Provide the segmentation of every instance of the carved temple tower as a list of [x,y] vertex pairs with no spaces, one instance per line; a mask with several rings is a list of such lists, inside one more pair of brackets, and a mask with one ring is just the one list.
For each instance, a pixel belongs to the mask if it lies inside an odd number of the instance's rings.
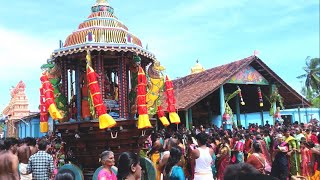
[[11,99],[9,103],[4,109],[2,113],[3,115],[7,116],[6,124],[7,132],[6,136],[9,137],[16,137],[17,133],[15,125],[15,121],[17,121],[23,117],[28,116],[30,112],[28,107],[29,103],[28,104],[28,99],[25,92],[26,84],[22,81],[21,81],[15,86],[17,87],[12,88],[10,93],[11,95]]

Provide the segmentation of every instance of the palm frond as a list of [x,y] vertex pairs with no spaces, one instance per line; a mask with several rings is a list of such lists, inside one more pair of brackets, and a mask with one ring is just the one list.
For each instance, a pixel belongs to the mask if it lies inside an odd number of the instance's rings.
[[312,79],[313,77],[314,82],[319,84],[320,82],[320,76],[319,78],[316,74],[312,74],[311,77]]
[[225,100],[227,103],[229,101],[236,96],[237,96],[240,91],[241,90],[237,90],[235,91],[231,94],[230,95],[228,94],[226,95]]
[[305,60],[307,68],[308,66],[309,68],[309,62],[311,58],[311,56],[307,56]]
[[310,69],[314,69],[320,66],[320,59],[318,58],[314,58],[309,61],[309,65],[308,68]]
[[271,104],[270,98],[266,95],[263,93],[262,92],[263,97]]
[[302,74],[304,75],[300,75],[295,78],[299,79],[306,78],[307,76],[307,74]]

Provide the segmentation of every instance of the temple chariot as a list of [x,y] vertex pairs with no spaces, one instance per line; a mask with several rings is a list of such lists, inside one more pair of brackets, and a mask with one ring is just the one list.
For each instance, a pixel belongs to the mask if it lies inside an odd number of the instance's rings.
[[[116,155],[125,151],[138,152],[146,146],[146,139],[157,125],[168,126],[169,122],[165,115],[163,109],[169,113],[171,123],[180,124],[180,119],[176,113],[173,89],[170,79],[164,75],[164,68],[152,53],[143,47],[139,38],[130,32],[126,26],[115,16],[114,10],[106,0],[97,0],[91,9],[91,13],[86,20],[79,25],[78,29],[68,36],[60,48],[53,52],[50,59],[42,67],[40,95],[40,107],[41,111],[40,130],[45,133],[48,129],[48,116],[55,120],[54,131],[61,136],[66,143],[64,148],[65,154],[73,157],[77,165],[83,170],[84,174],[92,174],[96,168],[100,166],[99,155],[103,150],[112,150]],[[157,123],[157,117],[159,118],[161,123]]]

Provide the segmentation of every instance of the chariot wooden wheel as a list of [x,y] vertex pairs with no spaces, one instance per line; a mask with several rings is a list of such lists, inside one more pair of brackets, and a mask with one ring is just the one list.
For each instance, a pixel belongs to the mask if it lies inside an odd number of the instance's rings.
[[67,169],[72,171],[75,175],[75,179],[78,180],[84,180],[84,178],[82,170],[77,166],[73,164],[67,164],[63,165],[62,167],[60,167],[58,172],[60,172],[62,170]]
[[142,168],[142,172],[141,179],[144,180],[155,180],[156,178],[156,170],[151,160],[145,157],[141,157],[140,160],[140,164]]

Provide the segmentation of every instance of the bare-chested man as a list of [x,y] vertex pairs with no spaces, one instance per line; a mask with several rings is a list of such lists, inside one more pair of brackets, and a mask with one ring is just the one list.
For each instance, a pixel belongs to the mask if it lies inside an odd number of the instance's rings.
[[35,138],[28,137],[27,136],[24,140],[26,144],[30,147],[31,153],[31,155],[35,154],[38,150],[37,146],[36,145],[37,143]]
[[0,179],[11,180],[19,180],[18,165],[19,162],[16,154],[17,150],[18,140],[14,138],[7,138],[4,143],[4,148],[6,149],[0,152]]
[[32,174],[27,174],[27,167],[29,158],[31,155],[31,151],[29,146],[28,145],[29,140],[33,138],[25,138],[22,143],[20,147],[18,147],[18,151],[19,167],[20,176],[21,180],[32,180]]

